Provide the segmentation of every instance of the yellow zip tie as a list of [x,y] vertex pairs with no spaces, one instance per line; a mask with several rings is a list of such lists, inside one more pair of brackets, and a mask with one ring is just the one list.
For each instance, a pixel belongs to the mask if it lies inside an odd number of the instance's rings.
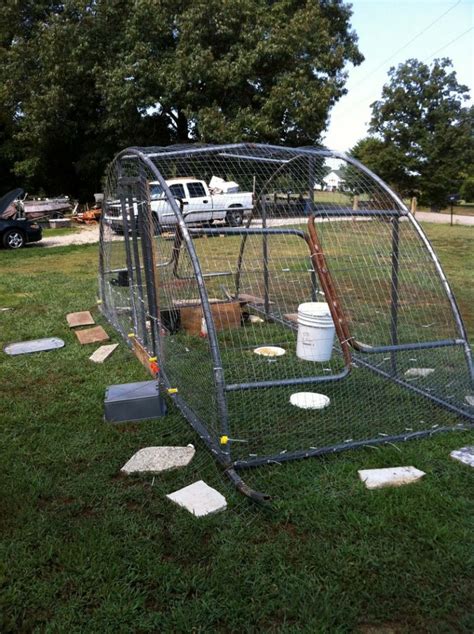
[[168,394],[174,394],[178,393],[178,388],[168,388],[167,391]]
[[221,445],[225,445],[227,444],[229,440],[228,436],[224,435],[220,437],[220,443]]
[[133,333],[129,333],[128,336],[130,338],[135,338],[135,333],[131,332]]
[[96,300],[96,303],[99,304],[97,305],[102,304],[102,300],[101,299],[97,299],[99,300]]
[[147,360],[151,363],[157,362],[157,357],[151,357]]

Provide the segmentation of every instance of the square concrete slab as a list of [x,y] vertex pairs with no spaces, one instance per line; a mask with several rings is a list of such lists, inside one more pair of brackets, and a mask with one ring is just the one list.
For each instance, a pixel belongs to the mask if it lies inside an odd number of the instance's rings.
[[394,487],[415,482],[425,475],[425,472],[419,470],[412,466],[399,467],[376,469],[359,470],[358,473],[361,480],[365,485],[367,489],[375,489],[387,487]]
[[96,326],[96,327],[80,330],[76,330],[75,333],[79,341],[82,345],[87,344],[94,343],[106,340],[109,340],[109,336],[103,328],[102,326]]
[[99,347],[89,358],[92,361],[96,363],[103,363],[113,352],[117,348],[119,344],[111,344],[105,345]]
[[450,457],[464,464],[474,467],[474,446],[467,446],[451,452]]
[[197,517],[200,517],[215,513],[226,509],[227,505],[225,497],[216,490],[206,484],[204,481],[200,480],[186,487],[167,495],[166,497],[187,510]]
[[147,447],[140,450],[134,454],[126,464],[122,467],[121,471],[126,474],[139,473],[150,473],[155,474],[181,467],[187,466],[195,455],[195,450],[194,445],[190,444],[185,447],[168,447],[164,446],[158,447]]
[[405,376],[410,377],[426,377],[430,375],[430,374],[434,372],[434,368],[410,368],[405,372]]
[[90,312],[88,311],[84,311],[80,312],[71,313],[66,315],[67,322],[70,328],[95,324],[95,322]]

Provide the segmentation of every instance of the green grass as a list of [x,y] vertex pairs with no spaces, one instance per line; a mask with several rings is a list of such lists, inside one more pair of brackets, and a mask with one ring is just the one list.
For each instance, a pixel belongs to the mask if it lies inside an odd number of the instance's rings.
[[[67,312],[90,309],[116,341],[120,340],[98,315],[96,304],[97,245],[1,253],[0,307],[14,308],[0,314],[0,343],[53,335],[64,338],[66,346],[58,351],[14,358],[3,356],[0,367],[1,417],[0,529],[2,534],[0,561],[0,631],[155,632],[369,632],[371,626],[384,626],[396,632],[470,632],[474,629],[473,592],[472,470],[449,459],[450,450],[474,442],[473,433],[452,433],[417,442],[363,450],[257,470],[248,479],[281,492],[270,511],[253,507],[230,487],[187,424],[172,407],[164,420],[116,427],[103,424],[103,393],[108,384],[148,379],[144,371],[123,343],[102,367],[87,361],[95,346],[79,346],[64,320]],[[425,229],[436,248],[466,316],[467,329],[474,333],[474,228],[426,225]],[[141,446],[195,442],[198,454],[188,469],[158,478],[124,478],[117,474],[123,463]],[[200,477],[218,488],[228,499],[229,511],[199,521],[168,502],[163,495]],[[367,492],[357,479],[357,469],[395,465],[412,464],[428,473],[422,482],[405,488]]]

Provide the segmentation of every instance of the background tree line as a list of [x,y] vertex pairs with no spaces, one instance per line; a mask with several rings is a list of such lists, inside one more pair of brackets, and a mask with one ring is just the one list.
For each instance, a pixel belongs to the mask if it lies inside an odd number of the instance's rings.
[[18,184],[31,192],[53,194],[65,193],[85,199],[98,189],[106,165],[118,150],[131,145],[165,145],[192,141],[223,142],[246,140],[298,145],[317,144],[327,124],[329,110],[345,92],[345,63],[360,64],[363,58],[357,47],[357,37],[350,27],[351,10],[344,0],[129,0],[5,0],[0,5],[0,185],[1,193]]
[[403,196],[417,196],[421,204],[430,206],[435,210],[445,207],[451,194],[457,194],[471,202],[474,201],[474,139],[473,135],[474,107],[463,106],[469,95],[469,89],[458,82],[450,60],[445,58],[435,60],[431,67],[413,58],[389,71],[389,81],[383,88],[381,98],[372,104],[372,114],[368,136],[360,141],[352,148],[351,153],[379,175]]

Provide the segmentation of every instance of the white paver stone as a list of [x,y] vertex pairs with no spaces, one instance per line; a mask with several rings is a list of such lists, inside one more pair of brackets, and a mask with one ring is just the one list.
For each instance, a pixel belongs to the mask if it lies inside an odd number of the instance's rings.
[[474,395],[466,395],[465,398],[466,402],[471,406],[474,407]]
[[112,344],[106,345],[101,346],[96,350],[94,352],[89,358],[92,361],[96,363],[103,363],[112,353],[118,346],[120,344]]
[[450,455],[452,458],[464,464],[474,467],[474,446],[467,446],[451,452]]
[[201,517],[227,509],[227,503],[225,497],[220,493],[205,483],[204,481],[200,480],[188,486],[167,495],[166,497],[180,506],[186,509],[197,517]]
[[368,489],[375,489],[387,487],[394,487],[415,482],[425,475],[424,472],[412,466],[375,469],[359,470],[358,473],[360,478]]
[[190,444],[185,447],[170,447],[164,446],[143,448],[134,454],[126,464],[122,467],[121,472],[128,474],[137,473],[150,473],[155,474],[181,467],[187,466],[195,455],[195,450],[194,445]]
[[426,377],[433,373],[435,369],[431,368],[410,368],[405,372],[405,376],[410,377]]

